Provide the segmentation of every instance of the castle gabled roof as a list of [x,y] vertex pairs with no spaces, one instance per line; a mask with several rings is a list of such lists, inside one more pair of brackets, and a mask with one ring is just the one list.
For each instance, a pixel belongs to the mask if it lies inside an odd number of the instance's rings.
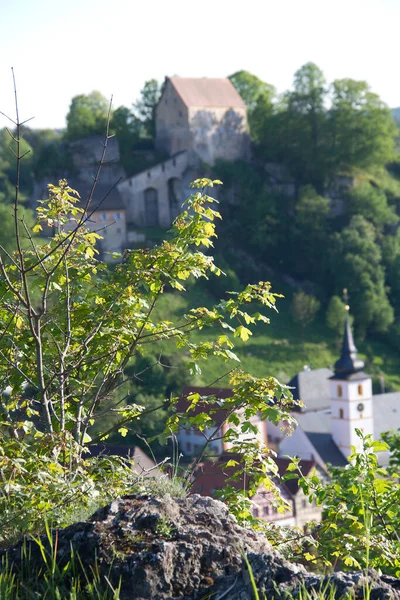
[[220,107],[239,108],[246,108],[245,103],[231,82],[228,78],[194,78],[172,77],[169,80],[184,103],[188,107],[193,107],[216,108]]

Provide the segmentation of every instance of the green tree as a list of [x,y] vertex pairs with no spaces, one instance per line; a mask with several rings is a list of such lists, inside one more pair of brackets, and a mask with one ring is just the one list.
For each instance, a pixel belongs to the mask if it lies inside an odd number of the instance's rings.
[[141,137],[148,138],[154,140],[155,136],[155,113],[157,104],[161,94],[162,88],[156,79],[153,79],[146,81],[140,93],[140,97],[133,105],[133,112],[136,118],[141,122],[142,130]]
[[[152,346],[169,341],[188,352],[187,368],[192,375],[200,373],[202,361],[216,356],[236,365],[238,359],[232,350],[234,338],[248,339],[256,322],[269,322],[261,312],[246,312],[253,301],[257,307],[275,308],[276,296],[271,291],[269,282],[250,285],[211,308],[195,307],[175,323],[164,319],[154,311],[161,296],[170,287],[183,293],[185,280],[222,274],[208,253],[215,237],[215,220],[221,217],[214,209],[215,201],[205,191],[221,182],[202,179],[194,181],[186,210],[177,217],[169,240],[151,249],[126,252],[123,261],[111,271],[96,259],[98,234],[84,226],[90,217],[90,196],[84,206],[77,206],[78,194],[63,180],[49,187],[49,198],[39,206],[33,234],[49,226],[55,229],[54,237],[37,243],[21,221],[17,192],[14,207],[17,252],[8,264],[0,247],[0,388],[9,392],[1,406],[0,417],[1,464],[13,482],[13,508],[17,507],[19,516],[27,514],[36,522],[42,519],[43,510],[36,505],[43,503],[57,522],[64,522],[57,511],[62,493],[63,507],[67,504],[66,491],[71,485],[81,497],[92,498],[92,493],[104,495],[98,486],[103,480],[101,462],[87,462],[82,456],[84,446],[91,442],[90,432],[96,427],[94,441],[104,440],[117,429],[124,437],[130,423],[155,410],[137,404],[115,403],[115,393],[126,381],[126,370],[133,356],[145,354]],[[217,407],[225,411],[226,436],[235,452],[245,452],[247,472],[255,478],[250,493],[255,493],[259,484],[271,485],[270,475],[276,468],[266,449],[255,443],[243,443],[243,433],[254,432],[252,418],[259,413],[277,423],[282,420],[293,423],[290,413],[293,403],[289,391],[272,377],[262,380],[228,367],[233,395]],[[176,432],[178,426],[199,428],[205,434],[205,450],[220,434],[213,420],[215,398],[205,399],[207,406],[201,413],[192,414],[200,398],[192,398],[187,411],[178,415],[171,399],[160,398],[160,410],[172,405],[166,435]],[[105,468],[107,481],[116,476],[118,490],[127,489],[126,469],[122,469],[122,482],[112,468]],[[9,508],[9,496],[0,496],[0,516],[6,515],[0,529],[3,536]],[[217,329],[211,339],[195,341],[191,333],[213,327]],[[16,156],[21,164],[20,126],[17,126]],[[30,248],[22,249],[21,240],[24,232],[29,237]],[[111,425],[105,418],[111,407],[114,417]],[[35,463],[40,472],[49,470],[49,476],[43,478],[35,468]]]
[[320,303],[314,296],[306,294],[302,289],[293,295],[292,302],[292,318],[301,326],[304,337],[305,328],[309,326],[313,322],[320,307]]
[[339,339],[343,334],[345,322],[348,315],[348,311],[345,305],[339,296],[334,295],[331,298],[328,305],[326,313],[326,323],[329,328],[334,331],[338,338]]
[[111,125],[111,131],[115,134],[118,141],[120,153],[120,162],[128,176],[132,173],[133,154],[133,150],[136,144],[139,142],[142,128],[141,122],[133,114],[127,107],[121,106],[113,112],[110,127]]
[[348,198],[348,211],[350,216],[358,214],[363,215],[364,218],[373,223],[378,230],[382,230],[385,225],[393,224],[397,223],[399,219],[396,213],[395,207],[389,205],[384,191],[368,182],[362,182],[349,191]]
[[66,133],[68,140],[72,141],[84,138],[93,135],[104,134],[107,122],[109,107],[109,102],[99,91],[94,91],[87,95],[82,94],[74,97],[71,102],[70,108],[66,118],[67,122],[67,131]]
[[335,80],[332,85],[332,105],[329,112],[330,122],[331,150],[336,169],[354,167],[367,168],[371,166],[383,166],[393,158],[395,139],[398,132],[390,111],[377,94],[372,93],[366,82],[349,79]]
[[[399,505],[400,489],[398,478],[399,434],[391,432],[383,436],[385,441],[377,440],[373,441],[371,435],[363,436],[360,430],[355,430],[364,444],[360,452],[353,451],[345,468],[336,467],[329,470],[330,481],[319,481],[316,475],[306,478],[300,477],[299,483],[306,495],[323,507],[322,523],[313,529],[314,547],[326,566],[339,563],[342,570],[352,571],[360,569],[377,568],[384,572],[398,576],[400,568],[400,545],[397,533],[400,519]],[[384,468],[379,465],[377,454],[381,452],[394,452],[388,468]],[[296,470],[295,463],[291,468],[292,472]]]
[[268,97],[272,100],[276,93],[274,86],[262,81],[256,76],[245,70],[241,70],[229,76],[229,78],[232,83],[245,103],[250,113],[256,108],[260,98]]
[[48,176],[57,176],[62,177],[66,171],[73,172],[72,160],[68,151],[68,146],[65,140],[62,132],[49,129],[37,129],[24,128],[24,139],[29,143],[33,150],[33,162],[32,166],[33,176],[36,180],[41,180]]
[[281,100],[272,107],[270,101],[265,101],[261,96],[261,101],[254,111],[254,122],[255,140],[259,147],[259,152],[265,159],[282,163],[286,166],[299,185],[313,184],[318,193],[322,193],[328,175],[327,166],[326,132],[327,112],[326,106],[327,92],[327,87],[322,71],[313,63],[307,63],[296,72],[294,78],[294,91],[285,93]]
[[[295,208],[294,238],[291,247],[296,273],[302,276],[309,277],[313,277],[320,281],[324,279],[324,267],[329,249],[329,239],[330,229],[328,220],[330,208],[330,203],[329,199],[319,195],[312,186],[306,186],[300,190],[300,196]],[[302,252],[296,252],[296,248],[302,248]]]
[[388,291],[385,285],[385,271],[382,261],[382,252],[377,240],[375,227],[360,215],[355,215],[351,220],[350,224],[339,233],[335,234],[333,240],[333,251],[331,255],[331,275],[337,289],[348,288],[352,302],[352,311],[355,316],[355,324],[359,335],[363,337],[369,327],[372,331],[386,331],[393,322],[394,318],[394,312],[388,298]]

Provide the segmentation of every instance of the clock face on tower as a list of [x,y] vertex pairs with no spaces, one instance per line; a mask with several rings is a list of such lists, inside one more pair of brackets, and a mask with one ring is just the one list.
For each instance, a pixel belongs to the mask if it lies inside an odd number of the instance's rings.
[[362,412],[364,410],[364,406],[363,403],[359,403],[357,406],[357,410],[360,412]]

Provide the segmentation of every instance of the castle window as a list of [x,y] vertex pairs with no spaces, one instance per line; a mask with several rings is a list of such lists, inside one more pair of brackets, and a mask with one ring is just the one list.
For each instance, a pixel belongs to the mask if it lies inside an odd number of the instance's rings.
[[186,449],[187,451],[191,451],[191,446],[192,446],[190,442],[187,442],[186,445]]
[[359,384],[358,387],[358,395],[361,396],[363,395],[363,389],[361,384]]
[[269,506],[264,506],[263,508],[263,512],[264,516],[268,516],[269,514]]
[[253,508],[253,516],[256,518],[258,518],[259,514],[259,512],[258,508]]
[[341,384],[340,386],[339,384],[337,387],[337,393],[338,397],[342,397],[343,393]]
[[344,418],[344,413],[343,409],[339,409],[339,418],[342,419]]
[[115,221],[116,219],[116,221],[121,219],[121,214],[120,212],[115,212],[113,215]]
[[100,218],[101,221],[103,221],[107,220],[107,214],[105,213],[101,213]]

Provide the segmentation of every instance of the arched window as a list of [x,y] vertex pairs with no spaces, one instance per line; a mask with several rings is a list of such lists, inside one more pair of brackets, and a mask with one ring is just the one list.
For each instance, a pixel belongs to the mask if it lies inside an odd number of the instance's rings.
[[359,384],[358,387],[358,395],[361,396],[363,395],[363,388],[361,384]]
[[144,192],[145,214],[145,225],[148,227],[158,227],[159,223],[158,204],[158,194],[156,188],[147,188]]
[[342,397],[343,393],[341,384],[340,386],[339,384],[337,387],[337,393],[338,397]]
[[179,215],[180,211],[180,180],[177,178],[170,178],[168,181],[168,195],[170,214],[171,222]]
[[344,413],[343,409],[339,409],[339,418],[342,419],[344,418]]

